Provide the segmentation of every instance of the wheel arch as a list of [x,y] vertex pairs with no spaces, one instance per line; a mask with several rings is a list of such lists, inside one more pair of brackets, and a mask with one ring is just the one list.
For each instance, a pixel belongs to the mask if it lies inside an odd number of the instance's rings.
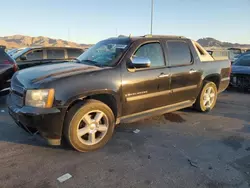
[[64,120],[67,114],[67,113],[71,107],[80,102],[87,101],[85,100],[92,99],[97,100],[104,103],[105,104],[110,107],[115,117],[116,120],[120,115],[120,104],[118,95],[114,92],[109,90],[104,90],[100,91],[94,91],[86,93],[70,98],[66,103],[67,108]]
[[201,88],[201,90],[206,82],[211,82],[215,83],[215,84],[218,90],[219,88],[221,79],[221,75],[217,73],[213,74],[211,74],[204,77]]

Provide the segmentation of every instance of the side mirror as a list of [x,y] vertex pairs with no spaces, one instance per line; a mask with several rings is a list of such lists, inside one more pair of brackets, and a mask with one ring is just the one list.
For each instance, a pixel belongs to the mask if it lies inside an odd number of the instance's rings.
[[137,68],[146,68],[150,67],[151,63],[150,59],[145,57],[138,57],[134,56],[134,58],[133,56],[131,60],[132,66],[132,67]]
[[24,61],[28,59],[27,58],[25,55],[21,55],[23,56],[20,56],[20,60]]

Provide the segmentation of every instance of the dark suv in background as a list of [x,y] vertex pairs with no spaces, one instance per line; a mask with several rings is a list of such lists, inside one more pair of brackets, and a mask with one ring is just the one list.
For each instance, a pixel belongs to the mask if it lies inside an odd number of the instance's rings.
[[12,55],[8,54],[5,52],[5,48],[1,47],[0,50],[0,92],[9,88],[10,84],[10,80],[14,73],[18,70],[36,66],[41,65],[46,65],[65,62],[74,60],[84,52],[84,50],[80,48],[66,47],[27,47]]
[[10,83],[10,80],[12,76],[18,69],[17,65],[14,59],[13,59],[5,52],[4,48],[0,48],[0,92],[4,89],[9,87]]
[[65,61],[70,61],[75,59],[79,56],[84,52],[84,50],[80,48],[64,47],[28,47],[11,56],[16,60],[16,61],[18,65],[19,69],[22,69],[39,65],[43,65]]

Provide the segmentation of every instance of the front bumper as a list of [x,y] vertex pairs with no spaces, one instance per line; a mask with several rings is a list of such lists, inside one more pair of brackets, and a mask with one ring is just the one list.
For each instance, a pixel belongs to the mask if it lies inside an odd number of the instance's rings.
[[220,93],[227,89],[227,88],[229,85],[230,78],[228,77],[222,79],[221,80],[218,91]]
[[60,145],[61,143],[61,139],[63,124],[64,116],[63,109],[52,108],[48,109],[44,109],[32,107],[22,106],[24,107],[19,107],[14,104],[13,105],[9,96],[8,98],[9,114],[20,127],[29,132],[34,132],[34,130],[37,130],[43,138],[45,138],[50,145]]
[[231,74],[230,82],[230,86],[231,85],[238,88],[246,89],[250,89],[250,74]]

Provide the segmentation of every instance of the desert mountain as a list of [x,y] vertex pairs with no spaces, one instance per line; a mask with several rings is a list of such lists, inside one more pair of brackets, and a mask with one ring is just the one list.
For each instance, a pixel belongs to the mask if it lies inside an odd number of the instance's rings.
[[15,36],[10,36],[0,37],[0,45],[3,45],[7,47],[8,48],[16,48],[30,46],[48,46],[63,47],[67,46],[74,47],[86,48],[90,46],[89,45],[83,44],[79,44],[72,42],[67,41],[59,39],[54,39],[46,37],[38,36],[40,37],[34,37],[19,35],[13,35]]
[[236,43],[222,42],[213,38],[209,38],[209,37],[207,38],[202,38],[197,41],[200,44],[204,47],[208,47],[221,48],[229,48],[233,47],[238,48],[236,47],[241,48],[250,48],[250,44],[240,44]]
[[[68,46],[74,47],[87,48],[91,46],[92,45],[84,44],[80,44],[59,39],[54,39],[46,37],[41,36],[37,37],[33,37],[20,35],[13,35],[15,36],[10,36],[0,37],[0,45],[4,45],[8,48],[14,48],[30,46],[58,46],[56,47],[63,46],[61,47]],[[240,44],[236,43],[222,42],[213,38],[212,38],[206,37],[208,38],[202,38],[197,41],[199,43],[203,46],[209,48],[224,48],[235,47],[246,48],[250,48],[250,44]]]

